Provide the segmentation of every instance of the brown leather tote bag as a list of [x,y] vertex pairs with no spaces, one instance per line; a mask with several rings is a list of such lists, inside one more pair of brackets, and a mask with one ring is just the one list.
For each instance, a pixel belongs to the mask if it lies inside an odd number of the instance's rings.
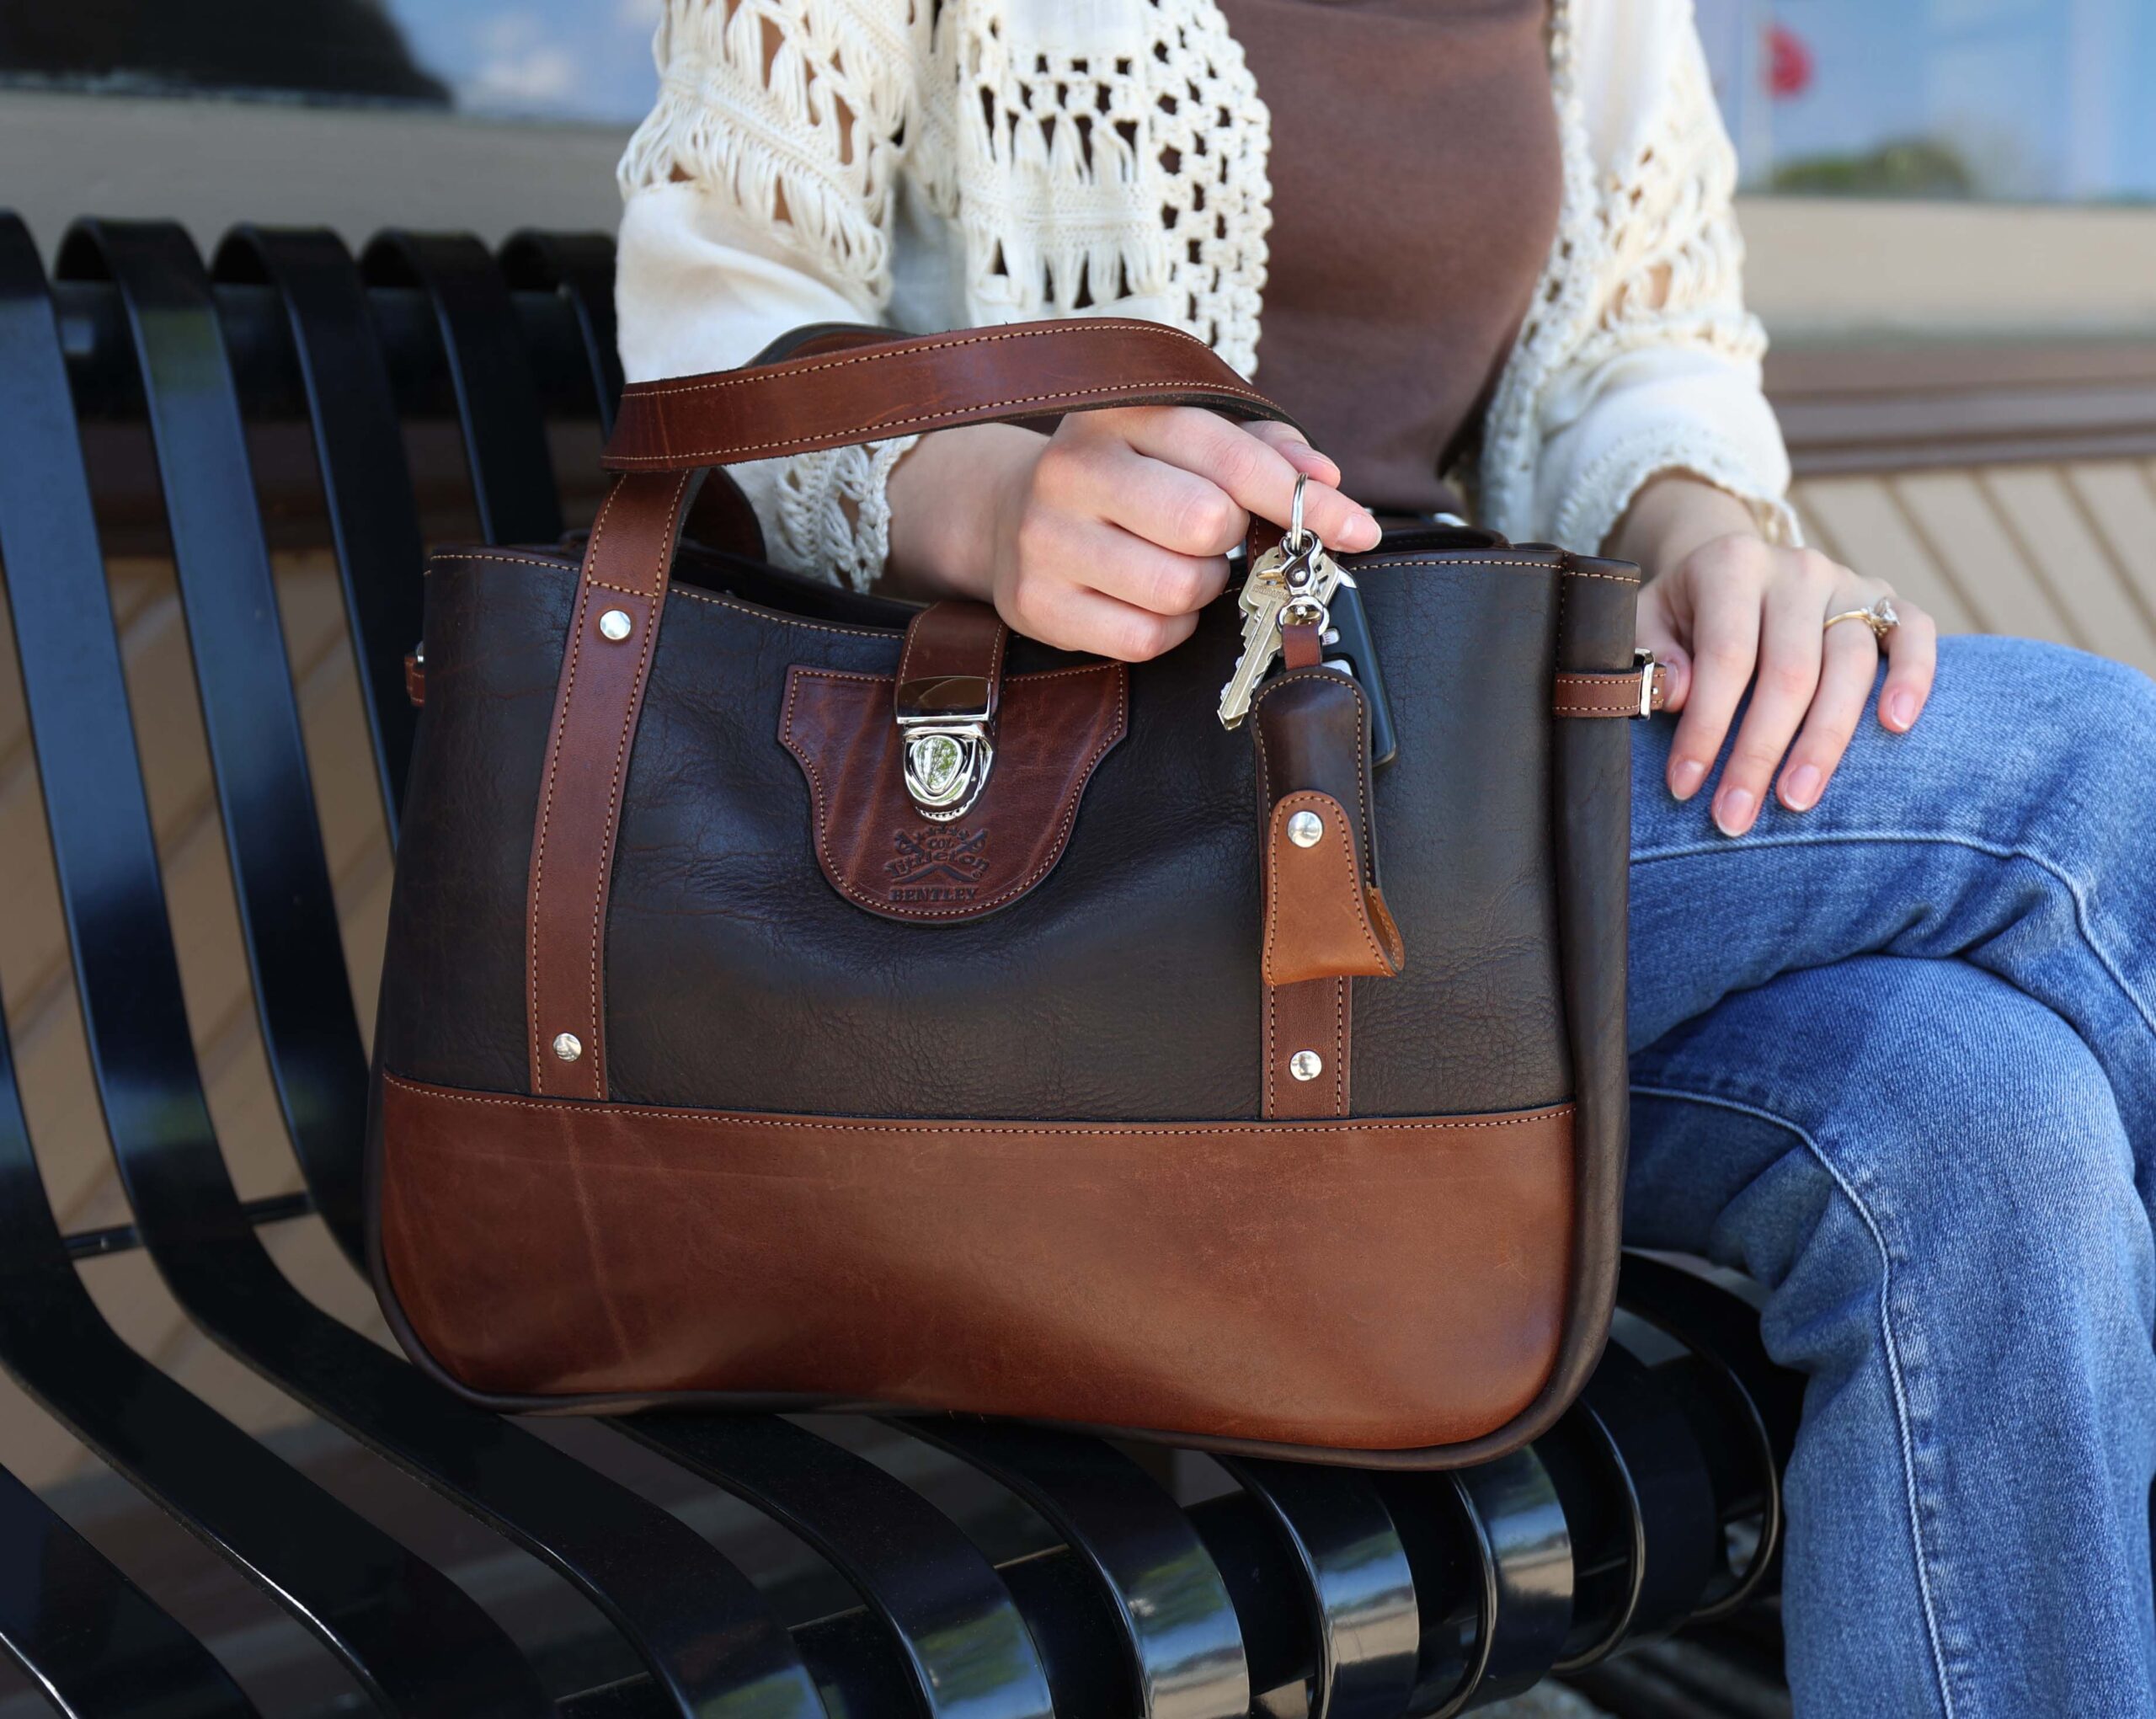
[[583,550],[480,548],[436,554],[428,572],[421,718],[397,868],[374,1074],[369,1188],[376,1283],[394,1329],[419,1364],[472,1399],[503,1410],[862,1407],[1032,1417],[1249,1452],[1417,1467],[1486,1459],[1547,1427],[1595,1362],[1611,1311],[1625,1134],[1625,1012],[1630,716],[1658,690],[1634,654],[1635,569],[1468,531],[1419,527],[1341,562],[1356,580],[1389,680],[1396,756],[1374,771],[1364,693],[1303,623],[1235,733],[1214,712],[1242,638],[1232,589],[1182,648],[1139,665],[1075,658],[1011,635],[983,605],[887,603],[679,540],[702,469],[950,424],[1163,401],[1285,419],[1198,339],[1150,322],[1091,317],[920,337],[824,328],[776,362],[629,388],[606,459],[616,475]]

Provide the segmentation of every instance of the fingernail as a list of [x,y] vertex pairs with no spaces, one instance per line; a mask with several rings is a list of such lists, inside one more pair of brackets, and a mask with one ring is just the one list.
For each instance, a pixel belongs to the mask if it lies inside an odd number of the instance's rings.
[[1916,702],[1913,693],[1906,690],[1900,690],[1890,696],[1887,708],[1887,720],[1890,726],[1905,731],[1912,725],[1915,717]]
[[1374,547],[1382,537],[1381,528],[1374,516],[1366,511],[1351,519],[1343,533],[1350,547]]
[[1681,801],[1688,799],[1699,790],[1707,774],[1707,766],[1698,760],[1685,759],[1677,762],[1672,772],[1672,790],[1675,798]]
[[1717,827],[1726,835],[1741,835],[1752,825],[1754,797],[1750,791],[1742,788],[1726,788],[1717,796],[1713,806],[1713,819]]
[[1807,763],[1799,766],[1788,776],[1783,785],[1783,797],[1786,804],[1796,811],[1808,810],[1817,800],[1822,775],[1818,766]]

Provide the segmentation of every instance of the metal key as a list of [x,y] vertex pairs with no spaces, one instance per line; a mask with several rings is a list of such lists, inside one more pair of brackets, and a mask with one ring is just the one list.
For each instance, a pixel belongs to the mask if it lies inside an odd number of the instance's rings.
[[1279,564],[1266,565],[1278,552],[1269,552],[1248,575],[1239,600],[1244,616],[1242,650],[1229,681],[1224,686],[1218,714],[1223,727],[1231,730],[1239,726],[1246,715],[1256,688],[1281,649],[1280,613],[1290,598],[1287,587],[1278,578]]
[[1233,730],[1246,716],[1253,694],[1282,649],[1282,619],[1306,619],[1319,626],[1321,637],[1328,622],[1327,606],[1347,576],[1313,533],[1305,531],[1299,546],[1290,549],[1294,533],[1257,558],[1247,576],[1239,601],[1245,617],[1242,654],[1222,694],[1219,714],[1224,727]]

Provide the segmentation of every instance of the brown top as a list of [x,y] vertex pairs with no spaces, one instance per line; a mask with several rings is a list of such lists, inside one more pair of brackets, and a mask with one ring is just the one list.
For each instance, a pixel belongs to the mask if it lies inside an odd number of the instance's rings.
[[1547,67],[1546,0],[1222,0],[1223,10],[1271,112],[1269,254],[1255,382],[1310,429],[1315,445],[1340,462],[1348,494],[1379,510],[1427,510],[1457,504],[1439,477],[1470,437],[1522,320],[1557,228],[1563,169]]

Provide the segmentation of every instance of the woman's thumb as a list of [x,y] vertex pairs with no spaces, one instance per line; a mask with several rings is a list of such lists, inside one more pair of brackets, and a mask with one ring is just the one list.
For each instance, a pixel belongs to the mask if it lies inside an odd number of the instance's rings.
[[1673,713],[1682,709],[1688,697],[1692,676],[1692,661],[1661,603],[1653,600],[1652,591],[1643,594],[1636,626],[1637,647],[1652,653],[1655,661],[1665,670],[1665,697],[1663,708]]

